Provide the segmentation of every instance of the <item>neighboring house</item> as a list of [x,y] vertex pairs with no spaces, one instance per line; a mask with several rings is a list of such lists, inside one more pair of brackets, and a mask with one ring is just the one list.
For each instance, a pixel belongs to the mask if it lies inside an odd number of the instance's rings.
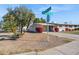
[[[76,29],[78,29],[79,31],[79,24],[63,24],[51,23],[46,24],[48,23],[36,23],[32,24],[29,28],[29,31],[33,31],[36,32],[36,28],[42,26],[44,32],[47,31],[54,32],[67,31],[72,31]],[[49,28],[48,30],[46,29]]]

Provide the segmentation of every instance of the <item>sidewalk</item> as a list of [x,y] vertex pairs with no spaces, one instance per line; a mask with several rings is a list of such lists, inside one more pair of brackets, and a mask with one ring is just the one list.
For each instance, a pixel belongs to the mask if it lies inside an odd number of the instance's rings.
[[66,38],[75,39],[75,41],[71,42],[70,43],[59,46],[48,50],[43,52],[38,53],[40,54],[47,54],[51,55],[49,54],[56,55],[78,55],[79,53],[79,35],[69,34],[61,33],[57,33],[53,32],[53,33],[50,32],[49,34],[57,36]]
[[78,55],[79,53],[79,41],[73,41],[73,42],[60,46],[50,49],[47,50],[43,52],[39,52],[38,54],[45,55]]

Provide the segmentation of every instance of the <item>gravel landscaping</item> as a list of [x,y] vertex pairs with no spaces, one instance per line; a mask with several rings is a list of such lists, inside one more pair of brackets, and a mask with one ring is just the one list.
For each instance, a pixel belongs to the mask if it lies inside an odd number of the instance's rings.
[[48,35],[43,33],[26,33],[19,38],[20,39],[14,40],[4,40],[0,41],[0,52],[1,56],[3,54],[14,54],[26,52],[37,51],[41,51],[51,48],[64,44],[69,42],[74,41],[72,39],[68,39],[55,36],[49,35],[49,40],[48,42],[47,37]]

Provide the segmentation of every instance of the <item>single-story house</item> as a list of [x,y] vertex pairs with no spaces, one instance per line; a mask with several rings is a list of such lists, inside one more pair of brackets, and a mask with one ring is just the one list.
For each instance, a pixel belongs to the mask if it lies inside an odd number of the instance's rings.
[[[78,29],[79,31],[79,24],[63,24],[51,23],[46,24],[48,23],[35,23],[33,24],[29,27],[29,31],[33,31],[36,32],[36,28],[37,28],[41,27],[43,30],[43,32],[47,31],[54,32],[67,31],[72,31]],[[47,29],[48,28],[50,29]]]

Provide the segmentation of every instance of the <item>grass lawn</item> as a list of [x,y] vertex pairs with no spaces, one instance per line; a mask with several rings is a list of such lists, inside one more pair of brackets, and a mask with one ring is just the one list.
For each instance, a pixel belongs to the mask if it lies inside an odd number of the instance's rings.
[[6,54],[14,54],[26,52],[37,51],[41,51],[51,48],[64,44],[72,41],[71,39],[68,39],[55,36],[49,35],[49,41],[47,41],[47,34],[41,33],[26,33],[18,39],[16,40],[4,40],[0,41],[0,55],[4,54],[8,55]]
[[79,35],[79,31],[70,31],[68,32],[64,32],[67,33],[71,34],[75,34]]

